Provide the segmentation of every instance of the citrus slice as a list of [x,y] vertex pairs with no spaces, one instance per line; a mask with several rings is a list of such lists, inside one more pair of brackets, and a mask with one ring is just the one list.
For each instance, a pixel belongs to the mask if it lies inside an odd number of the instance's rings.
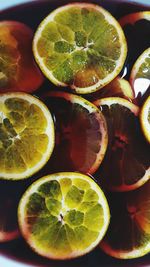
[[[130,82],[132,86],[133,87],[136,94],[140,91],[144,91],[143,92],[142,94],[149,90],[149,96],[150,94],[150,48],[148,48],[140,55],[133,66],[130,77]],[[137,98],[137,95],[136,96]]]
[[[144,11],[140,12],[132,13],[121,18],[119,21],[124,31],[128,46],[128,52],[126,60],[126,62],[122,71],[122,76],[127,78],[128,79],[130,75],[133,65],[137,59],[143,52],[144,51],[150,47],[150,38],[149,40],[150,33],[150,11]],[[141,104],[141,97],[143,98],[147,88],[145,90],[144,88],[144,84],[140,85],[135,88],[133,87],[135,94],[136,102],[140,104]]]
[[145,255],[150,252],[150,179],[146,184],[136,190],[122,194],[113,193],[110,197],[109,193],[109,201],[111,216],[111,220],[110,225],[106,234],[103,240],[100,244],[100,246],[104,252],[111,256],[122,259],[128,259],[141,257]]
[[87,98],[93,101],[101,98],[108,97],[122,97],[128,100],[132,101],[134,98],[134,92],[129,82],[126,80],[118,76],[112,81],[101,89],[96,92],[94,92],[91,94],[87,95]]
[[26,178],[30,176],[36,172],[43,167],[49,158],[52,152],[54,145],[54,126],[52,118],[50,113],[45,105],[41,101],[34,97],[30,95],[23,93],[7,93],[0,95],[0,162],[0,178],[5,179],[12,179],[16,180]]
[[144,135],[149,143],[150,143],[150,95],[145,102],[141,110],[140,117],[141,126],[143,131]]
[[85,254],[94,249],[102,239],[108,227],[109,221],[109,209],[106,198],[98,185],[89,177],[79,173],[69,173],[58,173],[46,176],[36,181],[27,189],[20,202],[18,212],[19,225],[23,236],[32,249],[39,254],[45,257],[53,259],[65,259],[74,258]]
[[123,31],[119,24],[111,14],[101,7],[97,5],[86,3],[73,3],[58,8],[48,15],[40,24],[35,34],[33,42],[33,50],[35,58],[45,76],[55,84],[59,86],[69,86],[78,93],[83,94],[93,92],[107,84],[116,77],[122,68],[126,57],[127,49],[126,42]]
[[43,99],[55,119],[56,142],[53,154],[48,163],[48,169],[54,172],[63,171],[79,171],[85,173],[94,173],[99,166],[102,161],[106,151],[108,141],[107,130],[106,122],[104,117],[97,107],[90,102],[81,97],[69,93],[61,92],[49,92]]
[[40,87],[44,80],[44,78],[41,72],[35,63],[32,51],[32,46],[33,32],[31,28],[24,24],[16,21],[1,21],[0,24],[0,92],[3,93],[15,91],[33,92]]
[[139,112],[139,108],[135,105],[127,100],[120,98],[114,97],[100,99],[94,102],[101,110],[107,122],[108,130],[108,146],[106,154],[104,159],[101,165],[96,174],[100,183],[105,187],[113,191],[127,191],[135,189],[139,187],[145,183],[150,177],[150,148],[147,144],[141,132],[139,120],[138,116]]

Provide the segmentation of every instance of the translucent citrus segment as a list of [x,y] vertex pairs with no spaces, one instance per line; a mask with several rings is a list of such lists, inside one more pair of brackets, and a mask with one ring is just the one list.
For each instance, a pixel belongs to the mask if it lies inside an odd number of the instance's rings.
[[150,143],[150,96],[149,96],[142,107],[140,114],[140,118],[141,126],[142,130],[147,141]]
[[106,150],[108,141],[107,134],[107,128],[106,123],[104,117],[97,107],[88,101],[83,98],[69,93],[61,92],[51,92],[42,97],[44,101],[48,107],[53,115],[55,119],[56,142],[53,154],[50,160],[48,165],[51,170],[55,172],[60,171],[79,171],[85,173],[94,173],[101,163],[104,157]]
[[110,193],[108,199],[110,207],[111,215],[111,222],[108,230],[100,246],[104,252],[111,256],[122,259],[128,259],[142,257],[150,252],[150,180],[141,187],[133,191],[122,194],[113,193],[111,196]]
[[139,112],[139,108],[127,100],[121,98],[115,97],[108,98],[104,98],[99,100],[93,103],[99,107],[106,119],[108,128],[108,146],[105,157],[101,165],[96,174],[100,183],[104,186],[110,190],[115,191],[127,191],[135,189],[139,187],[145,183],[150,177],[150,148],[147,144],[141,132],[139,120],[138,116]]
[[0,100],[0,167],[1,171],[0,176],[3,179],[21,179],[26,178],[30,176],[42,168],[49,158],[53,150],[54,144],[54,126],[52,118],[50,113],[45,105],[41,101],[34,97],[30,95],[23,93],[8,93],[0,95]]
[[39,88],[43,82],[44,78],[42,74],[35,63],[33,56],[32,49],[32,45],[33,33],[31,28],[24,24],[16,21],[1,21],[0,24],[0,92],[6,93],[7,92],[17,91],[32,92]]
[[86,3],[73,3],[58,8],[47,16],[40,24],[34,36],[33,45],[34,56],[42,71],[54,84],[62,86],[68,85],[78,93],[84,94],[92,92],[97,90],[115,78],[120,71],[124,63],[127,51],[126,41],[122,30],[119,24],[111,14],[101,7],[97,5]]
[[149,95],[150,93],[150,48],[148,48],[140,55],[134,64],[132,69],[131,71],[130,78],[130,82],[135,91],[136,92],[140,92],[138,91],[142,90],[145,92],[149,90]]
[[65,259],[74,258],[85,254],[93,249],[102,239],[108,227],[109,221],[109,208],[105,196],[97,184],[89,177],[79,173],[69,173],[58,173],[46,176],[36,181],[27,189],[20,202],[18,212],[19,223],[22,234],[27,242],[35,252],[45,257],[55,259]]

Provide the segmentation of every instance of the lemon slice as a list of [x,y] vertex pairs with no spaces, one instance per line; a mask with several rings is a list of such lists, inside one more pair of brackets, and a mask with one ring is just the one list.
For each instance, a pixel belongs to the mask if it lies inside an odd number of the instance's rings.
[[111,215],[111,222],[108,230],[100,246],[105,253],[116,258],[125,259],[129,259],[141,257],[149,253],[150,251],[150,179],[146,184],[139,188],[133,191],[122,194],[113,193],[108,197],[110,207]]
[[108,227],[110,215],[107,201],[101,189],[92,179],[85,175],[79,173],[67,172],[65,173],[57,173],[43,177],[35,182],[27,189],[20,202],[18,212],[19,225],[23,236],[29,245],[34,251],[43,256],[52,259],[65,259],[74,258],[86,254],[97,246],[103,237]]
[[147,144],[143,136],[140,128],[139,117],[139,107],[128,101],[122,98],[116,97],[111,97],[98,100],[94,102],[100,109],[105,117],[107,123],[108,129],[108,147],[106,152],[105,157],[100,167],[97,172],[98,181],[103,184],[106,188],[112,191],[128,191],[133,190],[141,186],[150,179],[150,148]]
[[150,144],[150,95],[145,102],[141,110],[140,116],[140,120],[143,132],[145,137]]
[[50,113],[47,107],[38,99],[28,94],[22,93],[7,93],[0,95],[0,163],[0,177],[3,179],[12,179],[16,180],[26,178],[32,175],[44,166],[48,159],[49,159],[54,147],[54,126],[52,118]]
[[36,61],[47,78],[55,84],[61,86],[69,86],[78,93],[82,94],[89,93],[96,91],[100,88],[107,84],[116,77],[121,70],[125,60],[127,52],[127,47],[125,37],[122,29],[117,21],[111,14],[101,7],[97,5],[86,3],[73,3],[58,8],[48,15],[40,24],[35,34],[33,42],[33,50]]

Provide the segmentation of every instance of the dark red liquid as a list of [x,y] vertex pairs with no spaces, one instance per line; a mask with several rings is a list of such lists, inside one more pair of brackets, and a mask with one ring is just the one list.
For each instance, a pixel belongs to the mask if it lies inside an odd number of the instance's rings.
[[[67,267],[65,266],[74,267],[111,267],[115,266],[126,267],[137,267],[141,266],[150,265],[150,256],[148,255],[140,259],[136,259],[131,261],[123,261],[114,259],[106,255],[98,249],[96,249],[89,254],[78,259],[67,262],[66,261],[62,262],[46,260],[32,252],[21,237],[19,240],[13,241],[9,243],[0,244],[0,248],[1,254],[15,261],[16,260],[20,262],[25,262],[31,266],[38,266],[45,267],[43,266],[52,267]],[[27,4],[14,8],[4,11],[0,13],[0,20],[16,20],[24,23],[31,27],[34,31],[35,30],[44,17],[50,13],[54,9],[55,9],[58,5],[56,0],[54,1],[44,1],[44,0],[37,3]],[[100,0],[98,1],[92,1],[101,5],[109,11],[118,19],[124,15],[135,12],[146,10],[146,7],[138,5],[121,3],[123,2],[121,0],[116,5],[115,1],[108,1]],[[129,46],[129,52],[125,67],[127,71],[125,78],[128,78],[133,63],[141,51],[139,51],[138,39],[137,42],[137,46],[132,43]],[[47,170],[47,168],[43,168],[40,172],[30,179],[23,184],[24,188],[19,189],[19,186],[15,187],[16,182],[11,184],[11,188],[15,195],[18,195],[18,189],[21,195],[26,188],[33,180],[43,176],[50,173],[50,170]],[[35,93],[38,97],[42,96],[44,92],[49,91],[56,88],[50,81],[46,80],[40,89]],[[143,21],[140,26],[139,31],[140,36],[147,34],[148,38],[143,50],[150,46],[150,26],[148,26],[148,33],[143,33],[143,22],[145,26],[145,21]],[[69,2],[68,1],[60,0],[61,1],[57,1],[62,5]],[[6,190],[1,190],[1,194],[6,194],[10,192]],[[145,93],[150,95],[150,90]],[[142,42],[142,38],[140,38],[140,46]],[[2,266],[0,262],[0,267],[6,267]],[[128,28],[127,31],[131,31]],[[133,51],[135,52],[133,56]],[[124,73],[122,70],[122,74]]]

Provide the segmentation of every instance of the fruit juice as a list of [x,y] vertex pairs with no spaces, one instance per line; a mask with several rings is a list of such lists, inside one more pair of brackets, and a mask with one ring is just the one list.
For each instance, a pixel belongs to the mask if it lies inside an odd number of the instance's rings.
[[[55,1],[48,2],[46,1],[38,1],[38,3],[27,4],[17,7],[9,9],[0,13],[0,20],[16,20],[24,23],[30,27],[35,30],[41,21],[54,9],[58,7],[58,3]],[[149,38],[150,34],[150,22],[143,20],[136,26],[136,31],[139,33],[139,38],[135,41],[130,39],[128,56],[126,61],[124,67],[121,72],[121,77],[128,79],[130,74],[131,68],[137,57],[137,56],[141,54],[141,46],[143,51],[150,46],[150,42]],[[13,242],[9,243],[0,244],[1,254],[11,258],[37,266],[50,266],[50,262],[36,255],[32,252],[21,238]],[[96,267],[98,262],[101,262],[101,266],[130,266],[125,262],[123,263],[122,261],[116,260],[107,256],[102,252],[96,249],[91,253],[79,259],[69,262],[70,266],[94,266]],[[109,11],[116,19],[120,19],[124,15],[131,13],[148,10],[145,6],[128,3],[122,3],[121,0],[118,4],[114,1],[93,1],[93,3],[97,3]],[[58,90],[51,82],[46,79],[44,83],[34,94],[39,98],[44,99],[43,96],[51,89]],[[150,87],[142,88],[141,89],[138,85],[135,89],[135,95],[136,97],[135,102],[141,104],[146,97],[150,94]],[[49,173],[53,173],[53,169],[49,169],[49,161],[46,166],[42,170],[32,177],[30,181],[25,181],[23,185],[22,182],[18,182],[21,184],[21,193],[22,191],[22,186],[26,189],[30,182]],[[137,260],[132,260],[132,266],[141,266],[145,264],[150,262],[150,256],[145,256],[144,258]],[[126,32],[127,36],[131,36],[133,30],[131,26],[126,28]],[[68,263],[64,262],[65,263],[52,262],[52,266],[64,266]],[[145,43],[142,42],[143,39],[141,37],[147,35],[147,39]],[[70,166],[68,166],[68,171],[74,170],[70,162]],[[68,1],[61,1],[61,5],[68,3]],[[1,194],[5,194],[4,190]],[[14,182],[14,187],[17,182]],[[146,29],[144,33],[143,28]],[[67,91],[69,89],[64,89]],[[54,121],[56,119],[54,116]],[[17,189],[18,189],[19,185],[18,184]]]

